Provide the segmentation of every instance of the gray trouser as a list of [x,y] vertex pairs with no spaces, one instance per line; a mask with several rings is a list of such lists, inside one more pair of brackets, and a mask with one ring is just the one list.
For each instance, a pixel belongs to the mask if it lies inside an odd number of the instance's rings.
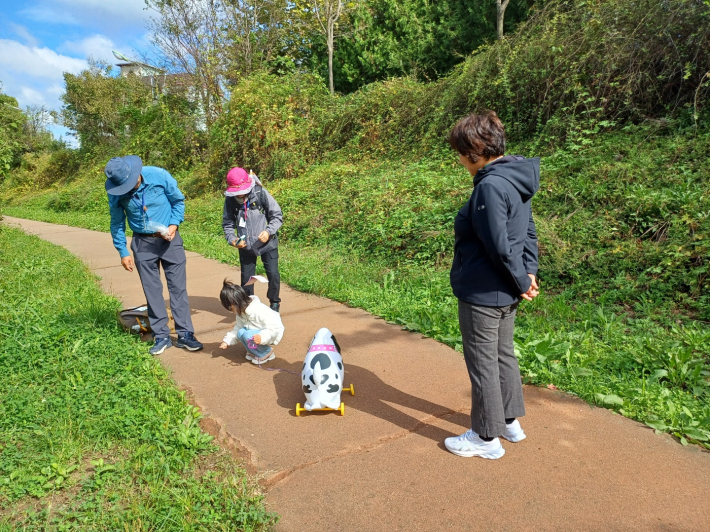
[[472,305],[459,300],[459,321],[463,340],[464,356],[472,386],[471,426],[474,431],[483,437],[498,437],[503,433],[505,426],[505,419],[525,416],[525,411],[519,365],[514,352],[514,321],[518,303],[505,307],[495,308]]
[[[267,297],[271,303],[278,303],[281,301],[279,296],[280,292],[280,274],[278,268],[278,248],[261,254],[260,254],[267,275],[268,281]],[[254,285],[244,286],[251,276],[255,275],[256,271],[257,256],[249,251],[240,250],[239,253],[241,273],[241,283],[248,296],[254,295]]]
[[170,307],[175,323],[176,332],[181,336],[188,332],[194,332],[190,314],[190,309],[186,287],[186,257],[181,236],[176,232],[174,239],[169,242],[159,237],[145,236],[134,234],[131,244],[131,248],[147,302],[150,325],[156,338],[165,338],[169,337],[168,315],[163,297],[163,287],[160,275],[161,264],[167,281],[170,300]]

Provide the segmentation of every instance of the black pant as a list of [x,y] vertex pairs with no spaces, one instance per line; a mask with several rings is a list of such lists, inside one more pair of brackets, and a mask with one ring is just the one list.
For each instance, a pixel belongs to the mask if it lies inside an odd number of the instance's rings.
[[[261,258],[265,268],[267,277],[269,281],[267,293],[267,297],[271,303],[278,303],[281,301],[279,296],[280,290],[280,274],[278,268],[278,249],[262,254]],[[239,250],[239,254],[241,271],[241,283],[248,296],[254,295],[254,285],[244,286],[251,276],[255,275],[256,271],[257,256],[251,252]]]

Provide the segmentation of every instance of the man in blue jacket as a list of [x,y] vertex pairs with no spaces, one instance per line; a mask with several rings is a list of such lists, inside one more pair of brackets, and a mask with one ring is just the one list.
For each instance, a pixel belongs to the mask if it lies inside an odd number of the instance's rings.
[[[149,352],[155,356],[172,346],[169,334],[168,317],[163,296],[163,287],[160,275],[161,264],[166,277],[170,299],[170,306],[178,336],[177,346],[193,351],[204,348],[194,335],[186,286],[186,255],[178,228],[184,217],[184,196],[178,188],[176,180],[164,169],[151,166],[143,167],[140,156],[130,156],[112,158],[105,167],[106,183],[111,219],[110,227],[114,245],[120,254],[122,267],[131,273],[134,269],[134,264],[126,245],[126,219],[133,233],[131,249],[147,301],[149,320],[156,341]],[[161,232],[156,232],[156,227],[164,227]]]

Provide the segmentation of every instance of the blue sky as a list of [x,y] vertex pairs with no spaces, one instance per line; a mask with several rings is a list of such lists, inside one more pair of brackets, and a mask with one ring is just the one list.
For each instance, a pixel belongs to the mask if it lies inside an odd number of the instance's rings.
[[[0,0],[0,79],[3,93],[16,97],[22,108],[28,105],[44,105],[49,108],[58,110],[61,106],[60,97],[64,89],[62,74],[66,71],[76,73],[86,68],[88,56],[116,63],[110,50],[117,50],[131,58],[149,50],[147,23],[152,14],[145,10],[145,0]],[[54,134],[62,134],[67,130],[53,125]]]

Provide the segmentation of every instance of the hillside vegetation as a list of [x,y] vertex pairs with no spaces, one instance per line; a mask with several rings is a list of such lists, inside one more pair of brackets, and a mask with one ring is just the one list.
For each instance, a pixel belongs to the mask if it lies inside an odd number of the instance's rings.
[[[619,2],[576,0],[544,3],[512,36],[479,49],[444,78],[428,84],[407,78],[369,84],[348,96],[331,96],[319,78],[308,74],[256,73],[233,87],[226,109],[205,136],[195,135],[178,160],[170,160],[170,135],[159,135],[162,116],[178,125],[177,112],[152,114],[151,128],[138,128],[142,113],[125,111],[134,125],[130,136],[120,129],[112,144],[96,144],[72,155],[80,170],[61,173],[56,154],[28,155],[1,187],[5,213],[105,230],[109,223],[101,168],[110,155],[136,152],[146,161],[171,168],[189,197],[182,233],[188,248],[231,263],[237,258],[221,237],[221,185],[226,168],[236,164],[257,170],[284,209],[286,223],[282,231],[283,276],[292,286],[344,301],[460,348],[455,299],[447,282],[453,247],[453,217],[471,192],[471,179],[445,144],[445,135],[458,118],[479,108],[494,108],[506,123],[511,153],[542,157],[541,189],[533,203],[540,240],[542,296],[521,308],[516,344],[526,382],[559,387],[688,441],[704,443],[710,439],[710,299],[710,195],[710,119],[707,102],[710,91],[710,5],[700,0]],[[35,176],[45,176],[38,187]]]

